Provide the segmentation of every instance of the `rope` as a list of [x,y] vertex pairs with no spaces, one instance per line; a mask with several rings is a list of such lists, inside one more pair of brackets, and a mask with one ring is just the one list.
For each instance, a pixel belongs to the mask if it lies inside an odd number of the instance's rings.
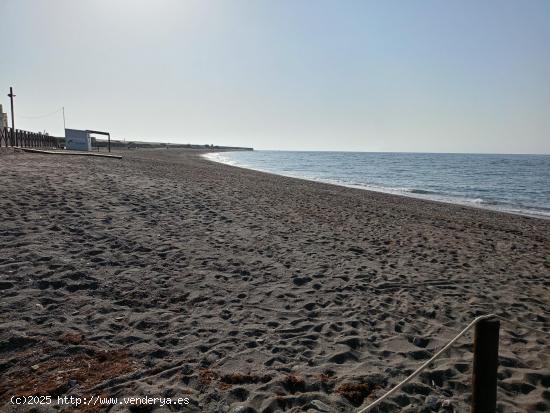
[[461,337],[470,329],[480,321],[487,319],[496,318],[523,328],[542,334],[550,336],[550,332],[545,331],[533,328],[522,323],[516,322],[494,314],[488,314],[486,315],[478,316],[458,334],[428,360],[406,378],[382,396],[373,402],[357,412],[358,413],[365,413],[377,406],[417,376],[431,364],[435,360],[448,349]]

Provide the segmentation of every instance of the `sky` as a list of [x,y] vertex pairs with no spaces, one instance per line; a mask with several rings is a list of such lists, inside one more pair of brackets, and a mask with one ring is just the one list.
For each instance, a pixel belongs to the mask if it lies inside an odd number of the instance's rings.
[[65,110],[67,128],[107,130],[116,139],[245,146],[258,149],[486,153],[550,153],[550,1],[546,0],[331,0],[0,0],[0,91],[0,104],[9,109],[8,87],[14,86],[16,127],[63,136],[62,106]]

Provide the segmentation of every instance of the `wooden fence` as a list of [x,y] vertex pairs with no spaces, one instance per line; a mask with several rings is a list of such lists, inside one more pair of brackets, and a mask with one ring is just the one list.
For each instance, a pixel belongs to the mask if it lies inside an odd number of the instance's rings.
[[16,129],[14,130],[8,127],[0,128],[0,147],[13,147],[30,148],[60,148],[60,140],[56,137],[48,135]]

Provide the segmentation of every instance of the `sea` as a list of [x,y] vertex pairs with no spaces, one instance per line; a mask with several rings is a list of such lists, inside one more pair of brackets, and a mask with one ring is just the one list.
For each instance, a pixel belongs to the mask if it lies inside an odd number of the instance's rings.
[[213,153],[205,155],[208,159],[227,164],[280,175],[375,191],[495,210],[550,219],[550,155],[460,154],[345,152],[281,151],[256,150]]

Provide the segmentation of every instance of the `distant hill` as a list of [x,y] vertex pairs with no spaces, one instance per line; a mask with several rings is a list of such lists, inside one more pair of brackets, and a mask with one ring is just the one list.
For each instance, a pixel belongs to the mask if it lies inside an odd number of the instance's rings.
[[[242,147],[221,146],[208,144],[189,144],[163,143],[157,142],[135,141],[115,139],[111,139],[111,148],[123,148],[127,149],[150,148],[184,148],[200,150],[218,150],[222,151],[227,150],[233,150],[252,151],[254,148]],[[103,139],[97,139],[92,136],[92,148],[107,148],[107,140]],[[64,145],[64,138],[59,138],[62,139]]]

